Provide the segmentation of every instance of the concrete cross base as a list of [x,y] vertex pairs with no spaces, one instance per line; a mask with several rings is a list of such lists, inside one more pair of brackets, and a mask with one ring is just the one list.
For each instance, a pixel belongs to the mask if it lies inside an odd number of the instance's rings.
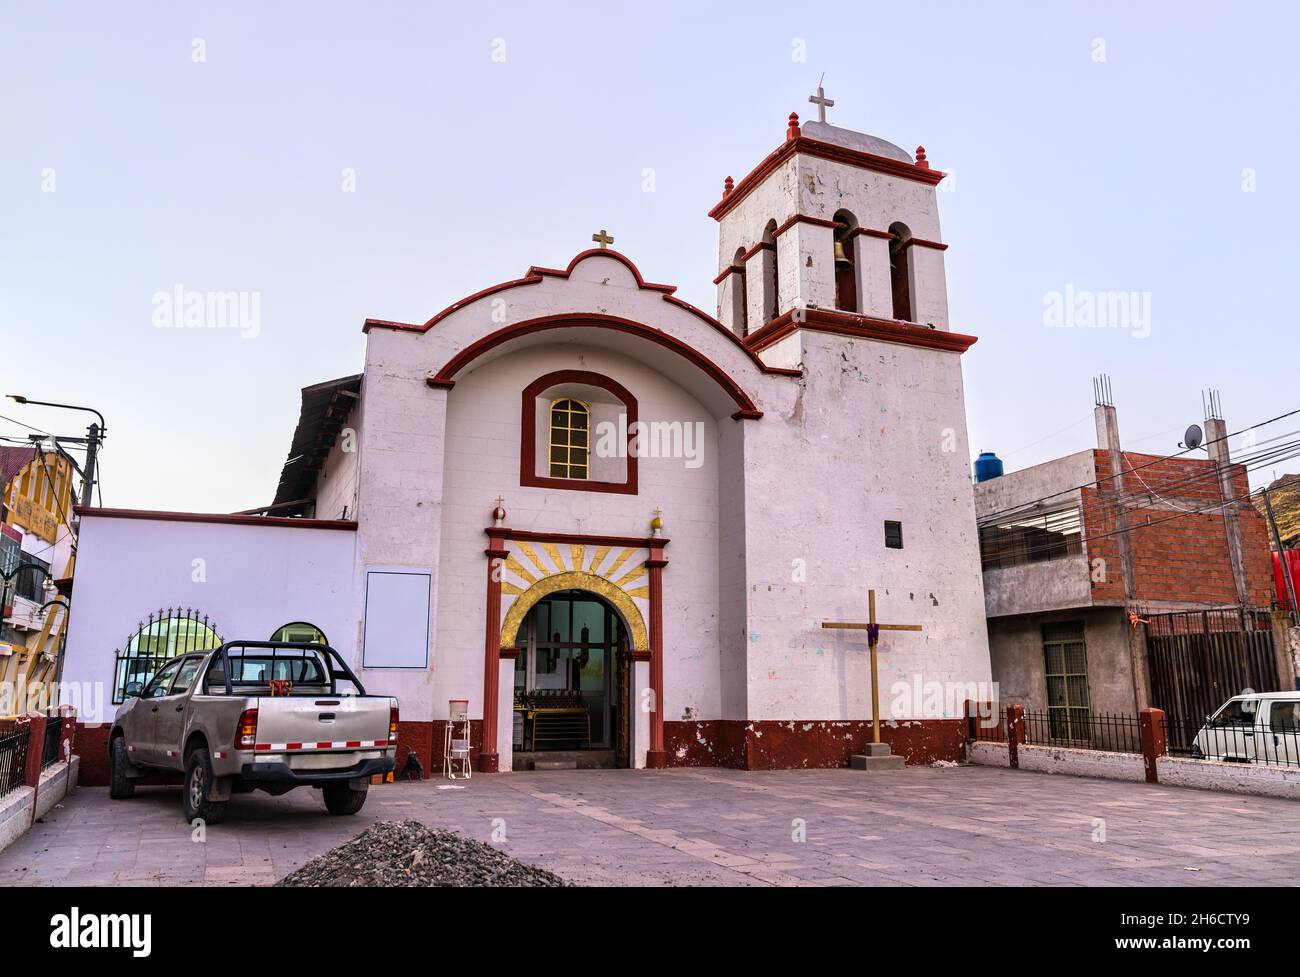
[[851,769],[861,771],[876,772],[902,769],[905,765],[905,758],[893,755],[888,743],[866,743],[862,754],[852,756],[850,761]]

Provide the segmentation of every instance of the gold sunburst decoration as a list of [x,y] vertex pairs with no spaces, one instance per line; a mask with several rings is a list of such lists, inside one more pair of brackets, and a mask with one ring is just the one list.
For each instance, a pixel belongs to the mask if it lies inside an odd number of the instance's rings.
[[543,542],[538,545],[524,541],[510,541],[513,551],[504,562],[502,593],[515,596],[502,624],[501,647],[510,648],[517,644],[519,630],[529,610],[543,597],[562,590],[576,589],[589,591],[603,598],[616,608],[626,623],[633,650],[648,650],[647,632],[643,616],[634,599],[649,597],[647,571],[642,558],[633,559],[645,549],[637,547],[589,546],[574,543],[563,547],[551,542]]

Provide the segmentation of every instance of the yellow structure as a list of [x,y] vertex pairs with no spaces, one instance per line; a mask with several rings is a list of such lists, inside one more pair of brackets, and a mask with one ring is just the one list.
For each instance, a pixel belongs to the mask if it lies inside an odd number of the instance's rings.
[[37,560],[28,553],[42,551],[52,577],[71,578],[76,554],[71,544],[74,467],[63,452],[32,449],[21,449],[30,459],[25,464],[4,466],[13,473],[0,488],[4,524],[26,536],[23,546],[11,541],[9,553],[0,549],[0,570],[11,576],[1,579],[6,612],[4,641],[0,641],[0,716],[52,706],[50,685],[58,675],[58,662],[68,618],[67,602],[52,603],[42,611],[38,609],[56,592],[42,580],[41,595],[34,608],[15,596],[19,565]]
[[62,527],[66,525],[71,515],[72,491],[74,472],[70,462],[62,453],[45,451],[38,456],[33,451],[33,458],[4,485],[2,496],[6,513],[5,523],[24,529],[50,544],[55,543]]

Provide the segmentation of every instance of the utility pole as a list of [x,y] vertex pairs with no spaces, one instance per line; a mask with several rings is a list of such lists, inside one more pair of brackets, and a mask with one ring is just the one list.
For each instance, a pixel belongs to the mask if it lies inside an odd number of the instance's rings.
[[106,425],[102,414],[93,408],[67,404],[34,400],[22,395],[9,394],[8,398],[20,404],[80,411],[94,414],[97,418],[97,422],[92,422],[88,429],[86,466],[80,504],[84,506],[91,506],[92,494],[96,479],[97,457],[98,448],[106,433]]
[[98,423],[92,422],[88,428],[88,435],[86,449],[86,465],[82,490],[81,507],[88,507],[92,505],[92,494],[95,482],[97,455],[97,451],[101,438],[102,432]]

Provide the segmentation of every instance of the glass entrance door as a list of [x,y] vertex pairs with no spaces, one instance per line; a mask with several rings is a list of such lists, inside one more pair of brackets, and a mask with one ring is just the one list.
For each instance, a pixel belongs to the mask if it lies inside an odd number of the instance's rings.
[[[527,724],[515,738],[527,749],[613,749],[617,709],[615,693],[615,652],[621,629],[621,620],[603,600],[585,591],[563,591],[541,599],[528,614],[525,627],[526,645],[516,662],[514,695]],[[589,723],[589,739],[581,726],[575,719]]]

